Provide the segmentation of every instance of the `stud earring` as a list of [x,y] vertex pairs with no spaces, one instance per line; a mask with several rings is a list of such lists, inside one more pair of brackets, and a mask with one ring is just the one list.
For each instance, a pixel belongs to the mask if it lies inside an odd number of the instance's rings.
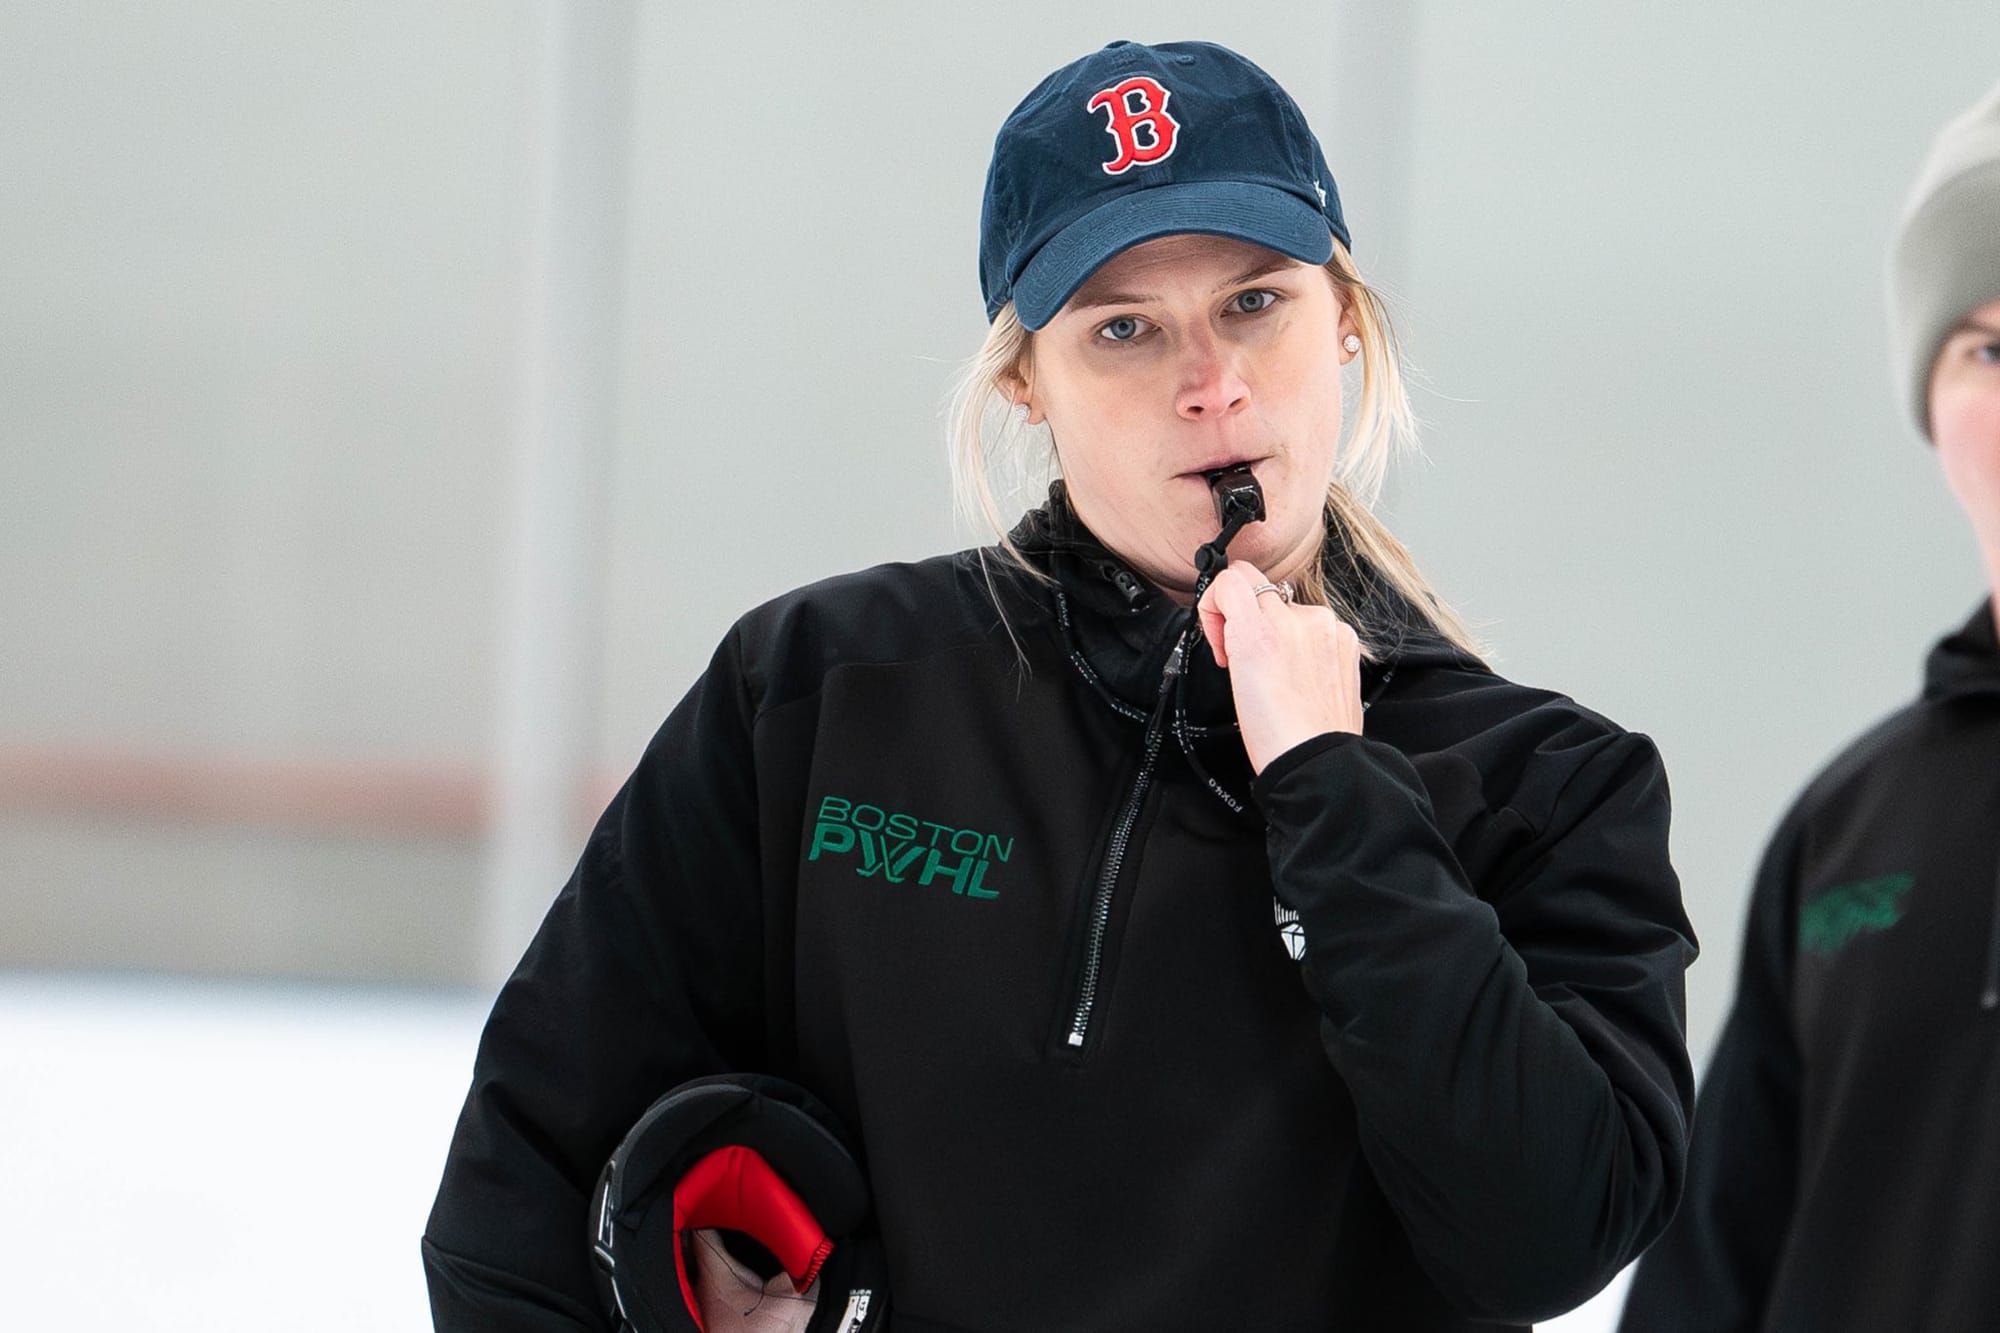
[[1361,349],[1362,343],[1358,335],[1350,333],[1343,340],[1342,347],[1350,354],[1358,353]]
[[1013,422],[1016,426],[1023,426],[1027,424],[1030,410],[1026,403],[1016,402],[1013,407],[1011,413]]

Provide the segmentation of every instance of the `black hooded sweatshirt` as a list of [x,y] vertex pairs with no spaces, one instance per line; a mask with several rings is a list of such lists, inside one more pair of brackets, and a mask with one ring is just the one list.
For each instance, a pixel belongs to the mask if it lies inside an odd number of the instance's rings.
[[2000,1267],[1991,1250],[2000,1230],[2000,659],[1991,602],[1930,652],[1922,696],[1860,737],[1814,778],[1779,824],[1760,867],[1750,905],[1736,1000],[1702,1083],[1687,1197],[1670,1230],[1637,1269],[1621,1328],[1626,1333],[1737,1330],[1820,1333],[2000,1329]]
[[1654,746],[1562,696],[1509,683],[1444,641],[1351,560],[1328,562],[1402,617],[1384,661],[1365,670],[1366,734],[1314,737],[1252,774],[1233,724],[1227,677],[1199,647],[1158,709],[1184,611],[1109,555],[1070,515],[1059,487],[1016,535],[1049,583],[1011,576],[994,550],[878,568],[800,589],[744,616],[645,753],[492,1009],[423,1246],[437,1328],[486,1332],[603,1329],[587,1258],[586,1198],[605,1158],[653,1098],[690,1077],[738,1069],[794,1076],[834,1106],[864,1158],[890,1267],[892,1327],[903,1332],[1204,1329],[1472,1330],[1521,1326],[1587,1299],[1661,1230],[1679,1196],[1693,1083],[1685,1050],[1683,976],[1694,946],[1667,851],[1669,794]]

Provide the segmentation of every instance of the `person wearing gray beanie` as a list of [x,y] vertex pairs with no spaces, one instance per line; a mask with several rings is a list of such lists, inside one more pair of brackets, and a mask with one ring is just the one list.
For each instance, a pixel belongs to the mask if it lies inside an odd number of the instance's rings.
[[1620,1333],[1708,1330],[1844,1330],[2000,1328],[2000,1269],[1988,1252],[2000,1220],[2000,888],[2000,346],[2000,87],[1943,128],[1923,162],[1890,248],[1890,339],[1896,384],[1918,429],[1933,442],[1948,489],[1971,521],[1993,594],[1929,653],[1922,696],[1868,730],[1813,778],[1774,832],[1753,887],[1734,1005],[1700,1086],[1685,1197],[1670,1227],[1640,1262],[1629,1292]]
[[1968,311],[2000,298],[2000,85],[1982,100],[1943,128],[1925,160],[1906,203],[1892,249],[1889,281],[1890,341],[1893,367],[1905,401],[1921,433],[1932,435],[1929,400],[1931,373],[1944,340]]

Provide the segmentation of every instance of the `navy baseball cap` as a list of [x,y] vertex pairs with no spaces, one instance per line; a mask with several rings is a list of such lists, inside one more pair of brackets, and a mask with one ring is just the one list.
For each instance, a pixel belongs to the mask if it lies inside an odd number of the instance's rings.
[[988,174],[981,223],[981,280],[989,322],[1010,299],[1027,329],[1041,329],[1101,264],[1135,244],[1174,233],[1207,233],[1248,241],[1310,264],[1326,263],[1335,237],[1351,246],[1332,173],[1298,106],[1268,74],[1237,53],[1208,42],[1145,45],[1119,40],[1058,70],[1030,92],[1001,125]]

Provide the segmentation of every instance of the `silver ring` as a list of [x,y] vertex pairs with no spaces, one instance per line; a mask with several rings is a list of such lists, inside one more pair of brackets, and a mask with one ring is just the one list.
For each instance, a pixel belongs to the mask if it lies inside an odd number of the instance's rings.
[[1288,604],[1292,603],[1294,592],[1293,587],[1290,581],[1276,583],[1268,581],[1257,585],[1252,589],[1253,596],[1259,596],[1268,592],[1274,592],[1278,594],[1283,602]]

